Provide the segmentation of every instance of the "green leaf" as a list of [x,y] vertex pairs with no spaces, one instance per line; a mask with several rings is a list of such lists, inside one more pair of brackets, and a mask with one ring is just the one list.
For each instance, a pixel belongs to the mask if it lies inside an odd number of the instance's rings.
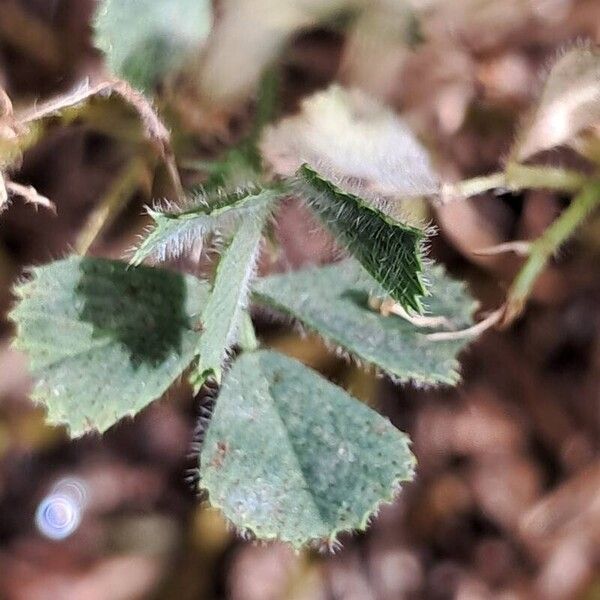
[[278,539],[299,547],[312,542],[327,541],[332,544],[339,532],[365,528],[381,503],[392,500],[400,484],[413,478],[415,462],[407,436],[395,429],[390,422],[305,366],[276,352],[262,351],[240,356],[225,379],[205,439],[200,461],[200,485],[208,491],[210,504],[219,508],[238,529],[250,532],[260,539],[269,540]]
[[252,218],[282,194],[274,189],[262,189],[251,188],[230,192],[215,190],[206,194],[198,194],[192,199],[188,207],[175,209],[170,207],[165,210],[147,209],[155,224],[135,252],[131,261],[132,265],[139,265],[149,256],[161,261],[178,256],[189,250],[197,244],[201,245],[205,236],[218,230],[232,228],[244,218]]
[[109,68],[115,74],[127,80],[133,85],[144,91],[150,91],[169,71],[179,68],[189,53],[206,39],[212,25],[211,0],[101,0],[95,22],[95,39],[97,47],[105,52]]
[[592,47],[575,47],[563,54],[556,62],[548,74],[539,103],[526,126],[518,137],[514,153],[519,161],[523,161],[539,152],[574,141],[577,136],[587,129],[600,124],[600,50]]
[[202,314],[202,334],[198,351],[199,362],[193,381],[196,388],[200,387],[209,376],[220,382],[222,365],[232,344],[237,339],[250,289],[250,285],[255,273],[263,229],[270,213],[268,205],[253,217],[247,217],[240,225],[219,263],[213,288],[207,304]]
[[[432,329],[419,328],[399,316],[384,316],[368,306],[368,296],[381,294],[381,289],[354,260],[347,260],[334,265],[264,278],[254,283],[254,299],[300,321],[310,329],[319,333],[329,342],[349,352],[360,360],[379,367],[399,381],[413,381],[419,384],[455,384],[459,380],[457,355],[466,344],[466,340],[446,341],[429,341],[426,336]],[[448,278],[440,265],[427,269],[426,278],[430,284],[431,294],[426,301],[427,312],[433,316],[444,317],[457,329],[468,327],[472,322],[471,316],[475,307],[463,284]]]
[[406,308],[421,312],[422,308],[420,299],[426,292],[422,276],[422,245],[426,235],[423,230],[397,222],[381,211],[367,203],[359,197],[345,192],[328,181],[307,165],[303,165],[298,172],[299,180],[295,190],[301,197],[305,198],[324,223],[342,244],[351,252],[392,298]]
[[67,425],[73,438],[92,430],[103,432],[124,416],[136,414],[152,401],[161,396],[192,361],[199,336],[192,328],[208,295],[208,286],[194,278],[148,267],[128,268],[125,263],[99,259],[72,257],[46,266],[33,268],[31,279],[17,286],[15,292],[20,300],[10,315],[17,325],[16,346],[28,356],[32,372],[37,382],[32,398],[47,406],[49,423]]

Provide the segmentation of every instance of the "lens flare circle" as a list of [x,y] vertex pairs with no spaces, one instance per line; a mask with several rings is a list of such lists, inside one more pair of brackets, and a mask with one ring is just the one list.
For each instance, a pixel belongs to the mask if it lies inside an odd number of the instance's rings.
[[87,492],[84,483],[74,478],[65,478],[57,483],[37,507],[35,519],[37,528],[42,535],[53,540],[62,540],[73,534],[80,525],[87,498]]

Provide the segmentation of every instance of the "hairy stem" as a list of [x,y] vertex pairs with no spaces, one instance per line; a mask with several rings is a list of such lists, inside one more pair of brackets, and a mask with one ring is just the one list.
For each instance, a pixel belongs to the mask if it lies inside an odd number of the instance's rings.
[[447,184],[442,191],[442,204],[454,200],[466,198],[496,189],[507,189],[513,191],[532,188],[545,189],[566,192],[577,192],[585,185],[588,180],[586,176],[574,171],[559,168],[544,166],[529,166],[516,163],[509,163],[505,171],[462,181],[455,184]]
[[507,325],[520,315],[537,279],[552,256],[583,222],[590,213],[600,202],[600,183],[591,183],[584,186],[568,207],[543,234],[543,235],[531,244],[529,256],[513,283],[509,291],[503,322]]
[[454,200],[463,199],[489,191],[494,189],[501,188],[506,186],[506,178],[505,173],[500,172],[489,175],[476,177],[458,182],[454,184],[447,184],[443,187],[441,195],[441,202],[444,204]]
[[561,168],[545,166],[528,166],[515,163],[509,163],[506,168],[505,172],[508,186],[511,190],[517,190],[531,188],[535,188],[568,192],[578,192],[588,181],[588,177],[578,172]]

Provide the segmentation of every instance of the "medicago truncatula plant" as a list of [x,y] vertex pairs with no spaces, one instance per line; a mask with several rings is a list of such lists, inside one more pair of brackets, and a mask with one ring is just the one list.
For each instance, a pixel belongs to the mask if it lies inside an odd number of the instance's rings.
[[[308,544],[334,544],[339,532],[363,529],[382,502],[391,501],[402,483],[414,478],[415,462],[407,437],[382,416],[298,361],[259,345],[250,316],[252,307],[262,307],[320,335],[331,346],[398,382],[424,386],[453,385],[459,381],[457,355],[475,335],[489,325],[518,317],[535,279],[552,254],[599,202],[600,188],[595,176],[522,163],[545,147],[540,133],[559,108],[567,128],[551,144],[571,143],[598,165],[598,139],[590,129],[600,118],[599,59],[597,52],[582,47],[564,55],[550,74],[540,106],[520,138],[505,172],[456,184],[440,184],[426,152],[405,124],[390,110],[360,92],[333,86],[304,100],[299,114],[272,124],[274,77],[264,76],[253,129],[245,140],[205,168],[208,176],[202,188],[186,189],[180,184],[177,161],[163,124],[144,94],[186,62],[188,54],[204,41],[210,29],[210,3],[199,0],[103,1],[95,21],[98,46],[105,51],[112,74],[106,80],[37,114],[41,119],[103,92],[117,93],[135,108],[168,170],[178,201],[148,209],[152,224],[129,263],[77,255],[29,270],[29,276],[15,288],[18,301],[11,314],[17,326],[16,345],[27,354],[36,382],[33,397],[46,407],[48,423],[66,426],[74,438],[92,431],[104,432],[122,418],[134,415],[160,396],[185,372],[196,392],[207,382],[218,389],[214,409],[203,415],[198,470],[199,486],[237,529],[262,540],[281,539],[298,548]],[[476,326],[472,322],[475,304],[462,283],[450,279],[442,267],[425,258],[426,241],[432,231],[407,213],[404,200],[426,197],[456,200],[491,188],[551,187],[576,194],[572,204],[539,241],[517,247],[529,255],[509,294],[507,305]],[[291,196],[300,199],[335,240],[345,258],[331,265],[258,278],[259,256],[283,200]],[[218,247],[220,253],[213,275],[207,280],[141,264],[149,258],[159,262],[188,252],[197,257]],[[587,93],[561,99],[568,89],[564,73],[572,61]],[[26,132],[26,124],[11,115],[14,131]],[[86,251],[97,228],[85,235],[80,249]],[[0,203],[7,198],[6,185],[0,185]],[[135,18],[136,28],[123,30]]]

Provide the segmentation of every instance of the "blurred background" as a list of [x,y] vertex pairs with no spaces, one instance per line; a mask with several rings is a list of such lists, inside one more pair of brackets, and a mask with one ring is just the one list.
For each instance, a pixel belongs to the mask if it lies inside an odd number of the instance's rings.
[[[32,186],[56,203],[57,215],[16,200],[0,217],[0,599],[13,600],[231,599],[236,600],[557,599],[600,600],[600,221],[591,220],[539,280],[525,317],[508,330],[488,332],[463,355],[463,382],[457,389],[419,390],[374,378],[332,355],[316,339],[299,337],[256,313],[260,338],[318,369],[382,412],[411,436],[419,464],[417,477],[391,506],[385,506],[366,534],[342,538],[342,549],[332,555],[309,552],[298,554],[279,544],[257,545],[242,540],[227,528],[217,513],[202,506],[187,478],[196,458],[190,454],[202,399],[181,384],[132,420],[119,423],[106,434],[70,442],[63,430],[44,426],[44,413],[27,399],[30,386],[25,358],[10,348],[11,326],[5,315],[13,301],[10,288],[27,266],[66,256],[97,223],[99,206],[118,206],[90,249],[93,255],[122,258],[145,224],[143,205],[170,192],[164,169],[136,159],[146,151],[137,119],[118,100],[99,98],[41,126],[13,179]],[[248,35],[252,2],[216,2],[218,30],[209,42],[213,65],[204,71],[204,93],[193,65],[159,90],[158,102],[174,132],[177,150],[204,160],[214,158],[247,131],[253,109],[251,68],[275,57],[281,69],[281,114],[294,113],[302,96],[336,81],[364,89],[394,107],[430,149],[437,169],[448,182],[499,170],[525,114],[535,101],[546,68],[562,49],[584,40],[600,44],[600,1],[594,0],[414,0],[402,18],[366,8],[359,19],[302,19],[276,42]],[[93,0],[0,0],[0,83],[18,108],[30,106],[103,71],[102,57],[90,45]],[[436,209],[431,216],[440,229],[431,250],[454,274],[465,278],[484,308],[498,307],[521,261],[511,256],[479,257],[472,251],[513,239],[534,239],[570,200],[550,192],[530,191],[522,193],[490,194]],[[277,226],[287,265],[294,268],[331,259],[331,243],[291,198],[282,212]],[[268,14],[318,2],[259,1]],[[555,150],[549,160],[565,165],[577,164],[567,152]],[[194,271],[195,265],[182,259],[175,267]],[[185,181],[199,177],[190,170]],[[235,63],[244,54],[244,68]]]

